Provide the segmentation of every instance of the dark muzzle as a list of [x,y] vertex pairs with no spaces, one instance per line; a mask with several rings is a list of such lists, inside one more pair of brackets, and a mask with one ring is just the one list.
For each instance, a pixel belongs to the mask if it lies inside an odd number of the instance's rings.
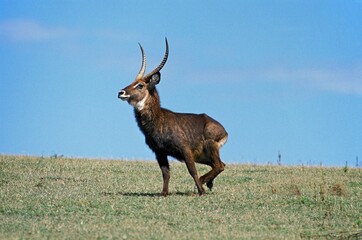
[[118,94],[118,98],[124,101],[129,99],[130,98],[129,94],[128,96],[125,90],[121,90]]
[[121,100],[122,95],[125,95],[125,91],[123,90],[121,90],[118,94],[118,98],[120,98]]

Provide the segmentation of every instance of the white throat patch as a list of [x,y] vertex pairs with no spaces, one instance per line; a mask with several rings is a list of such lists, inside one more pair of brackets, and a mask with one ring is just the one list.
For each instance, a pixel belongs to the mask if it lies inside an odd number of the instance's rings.
[[145,103],[149,96],[148,93],[143,99],[136,104],[135,108],[139,111],[143,110],[145,106]]

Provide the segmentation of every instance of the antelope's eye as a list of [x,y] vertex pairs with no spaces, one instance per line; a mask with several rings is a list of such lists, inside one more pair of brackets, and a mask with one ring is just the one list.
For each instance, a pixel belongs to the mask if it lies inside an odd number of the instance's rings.
[[139,89],[143,89],[144,85],[140,83],[138,84],[137,84],[135,88]]

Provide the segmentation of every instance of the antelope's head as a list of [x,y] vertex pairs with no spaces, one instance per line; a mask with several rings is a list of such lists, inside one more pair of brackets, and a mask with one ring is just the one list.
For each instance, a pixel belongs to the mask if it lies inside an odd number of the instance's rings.
[[118,93],[118,97],[122,100],[127,102],[139,110],[142,110],[147,99],[150,95],[150,93],[154,90],[156,85],[160,82],[161,76],[160,71],[166,63],[168,56],[168,44],[167,39],[165,39],[166,45],[166,50],[162,61],[159,66],[145,76],[144,75],[146,67],[146,57],[143,49],[141,45],[139,44],[142,54],[142,65],[140,70],[136,78],[131,84],[124,88]]

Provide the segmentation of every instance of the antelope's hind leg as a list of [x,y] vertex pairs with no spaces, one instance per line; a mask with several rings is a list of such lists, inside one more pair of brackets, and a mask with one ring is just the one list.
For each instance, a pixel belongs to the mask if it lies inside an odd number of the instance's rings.
[[209,140],[205,150],[208,161],[206,162],[202,162],[208,165],[212,168],[209,172],[199,178],[202,184],[206,183],[206,185],[210,190],[211,192],[213,185],[213,181],[224,169],[225,165],[221,160],[219,156],[219,145],[215,142],[211,140]]
[[185,158],[185,162],[188,170],[190,174],[194,180],[198,191],[199,195],[203,195],[205,192],[205,191],[200,180],[198,176],[197,170],[195,164],[195,160],[196,160],[192,152],[192,151],[188,150],[190,151],[186,151]]

